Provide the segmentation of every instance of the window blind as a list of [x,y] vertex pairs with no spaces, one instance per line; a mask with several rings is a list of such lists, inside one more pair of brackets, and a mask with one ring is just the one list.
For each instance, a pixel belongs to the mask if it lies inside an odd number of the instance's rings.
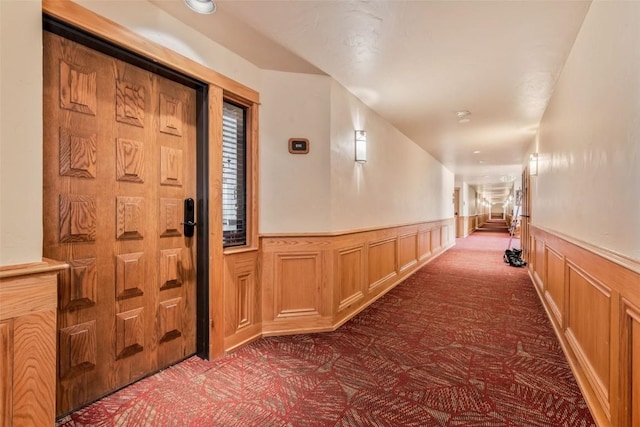
[[223,232],[223,243],[224,247],[246,245],[247,241],[246,194],[246,113],[245,108],[224,101],[223,108],[223,150],[222,159],[223,163],[222,186],[222,210]]

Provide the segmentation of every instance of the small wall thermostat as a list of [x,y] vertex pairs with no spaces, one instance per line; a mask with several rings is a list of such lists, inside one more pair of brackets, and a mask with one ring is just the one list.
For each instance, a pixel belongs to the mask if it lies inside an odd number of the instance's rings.
[[292,154],[307,154],[309,151],[309,146],[310,144],[308,139],[304,138],[290,138],[288,142],[289,152]]

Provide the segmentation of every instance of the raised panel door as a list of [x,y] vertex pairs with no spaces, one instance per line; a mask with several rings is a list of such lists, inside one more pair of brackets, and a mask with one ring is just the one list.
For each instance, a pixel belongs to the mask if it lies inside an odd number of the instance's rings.
[[66,262],[71,266],[59,282],[57,411],[59,416],[127,384],[195,353],[196,238],[186,238],[182,232],[183,199],[196,197],[195,177],[196,173],[196,99],[195,90],[53,34],[44,34],[44,256]]

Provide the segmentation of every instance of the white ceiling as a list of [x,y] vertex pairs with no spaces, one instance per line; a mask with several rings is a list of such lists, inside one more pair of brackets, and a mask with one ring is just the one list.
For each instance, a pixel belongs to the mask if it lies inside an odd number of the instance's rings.
[[[188,9],[181,0],[150,0],[155,4],[220,44],[229,48],[262,68],[305,73],[322,73],[330,75],[455,173],[457,182],[464,181],[475,186],[492,202],[503,201],[511,186],[510,181],[521,174],[521,165],[553,90],[555,82],[569,53],[589,6],[590,1],[446,1],[390,0],[359,1],[347,0],[218,0],[218,11],[212,15],[198,15]],[[459,123],[456,111],[471,111],[470,123]]]

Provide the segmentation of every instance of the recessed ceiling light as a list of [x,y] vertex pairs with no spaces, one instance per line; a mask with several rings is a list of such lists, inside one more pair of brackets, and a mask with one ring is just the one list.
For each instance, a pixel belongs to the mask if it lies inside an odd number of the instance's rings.
[[198,13],[205,14],[213,14],[216,10],[216,3],[212,0],[184,0],[187,6],[192,10]]
[[472,152],[474,153],[472,154],[478,154],[482,152],[478,150],[476,150]]

